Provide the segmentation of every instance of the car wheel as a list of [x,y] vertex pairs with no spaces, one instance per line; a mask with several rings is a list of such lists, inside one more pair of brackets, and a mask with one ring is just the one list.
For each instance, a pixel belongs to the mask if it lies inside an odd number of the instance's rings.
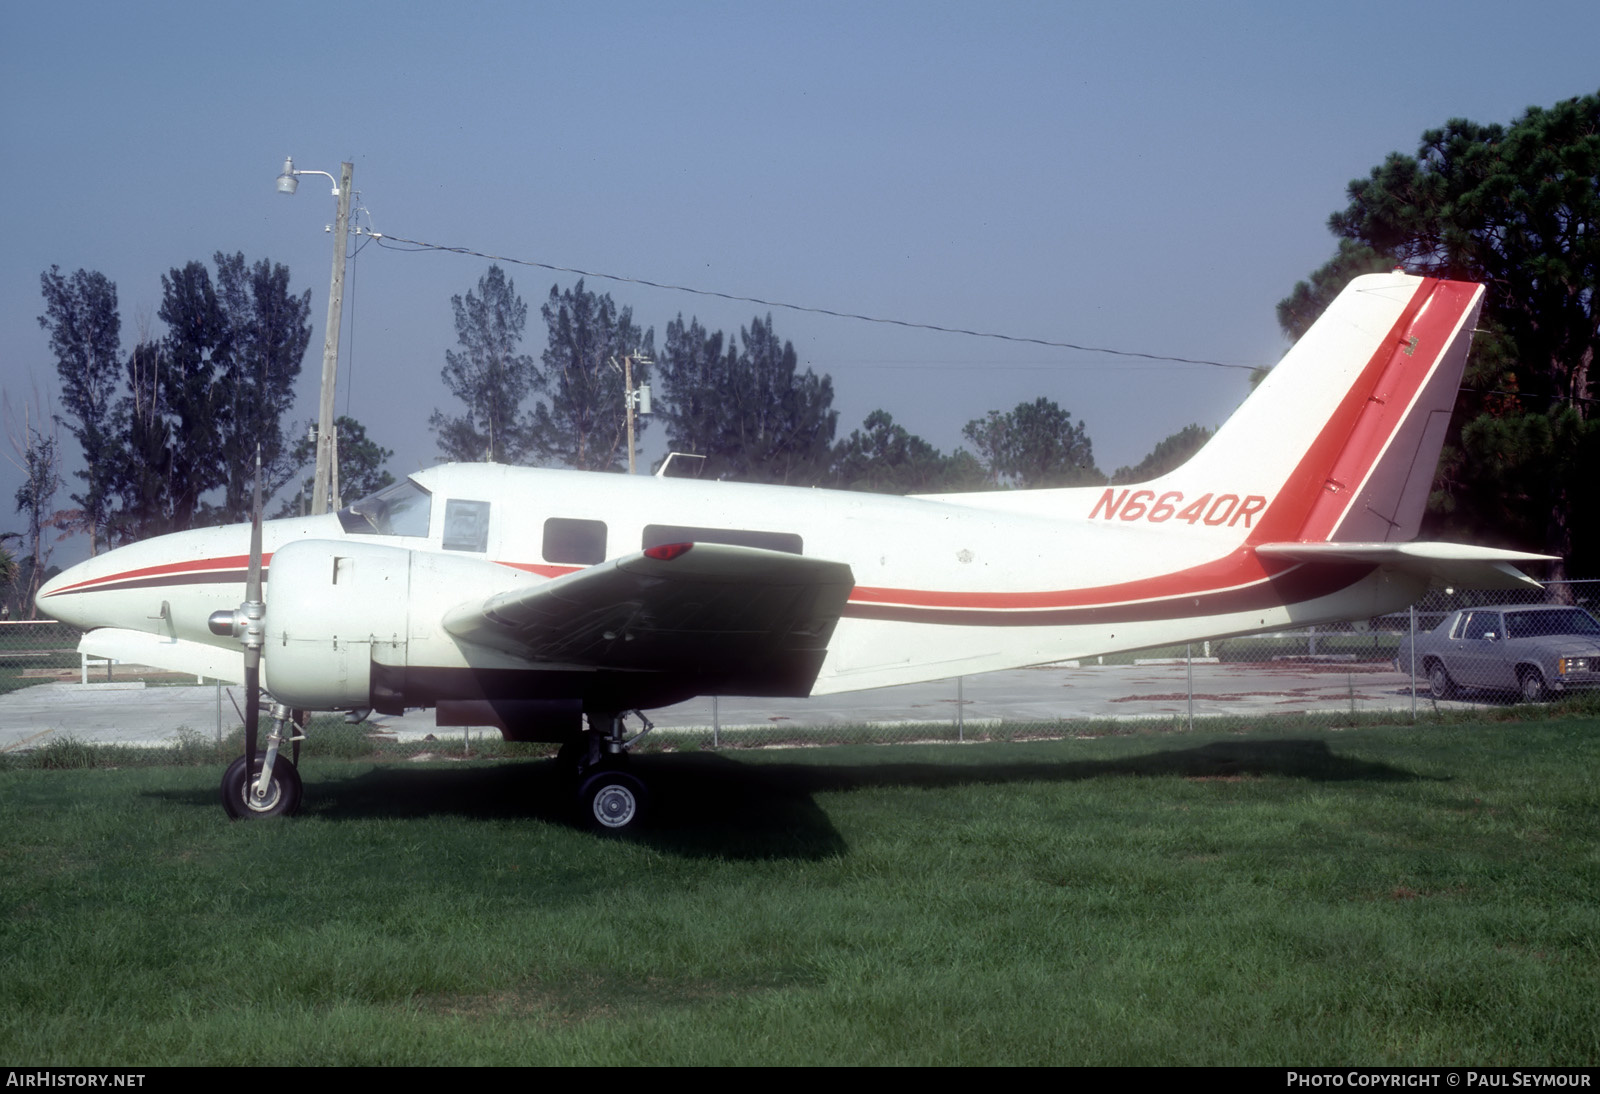
[[1457,692],[1457,688],[1448,671],[1442,662],[1434,661],[1429,668],[1429,677],[1431,694],[1436,699],[1445,700],[1454,698]]
[[1549,693],[1541,672],[1535,668],[1524,669],[1520,676],[1520,693],[1523,701],[1531,703],[1543,702],[1549,698]]

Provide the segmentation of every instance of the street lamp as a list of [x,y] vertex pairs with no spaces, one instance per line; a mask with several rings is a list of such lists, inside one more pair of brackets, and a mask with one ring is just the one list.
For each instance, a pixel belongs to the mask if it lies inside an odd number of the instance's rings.
[[353,164],[343,161],[339,180],[327,172],[295,169],[292,158],[286,157],[282,172],[276,180],[277,192],[291,195],[296,192],[300,175],[322,175],[334,183],[332,193],[338,200],[334,237],[333,263],[326,324],[312,504],[312,514],[325,514],[329,509],[330,487],[336,473],[336,437],[333,423],[346,251]]

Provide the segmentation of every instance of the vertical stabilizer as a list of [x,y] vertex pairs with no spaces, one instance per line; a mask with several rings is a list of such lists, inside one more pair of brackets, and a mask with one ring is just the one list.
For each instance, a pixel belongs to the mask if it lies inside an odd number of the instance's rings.
[[972,508],[1044,516],[1086,518],[1092,523],[1200,537],[1225,550],[1269,542],[1402,542],[1416,536],[1444,440],[1483,294],[1481,285],[1392,273],[1355,278],[1201,450],[1176,470],[1145,484],[923,496]]
[[[1190,525],[1226,528],[1252,543],[1289,540],[1395,542],[1415,537],[1429,493],[1482,298],[1482,286],[1397,274],[1359,276],[1348,286],[1215,436],[1184,466],[1146,486],[1157,498],[1167,494],[1197,501],[1211,495]],[[1245,519],[1215,520],[1216,498],[1234,498]]]

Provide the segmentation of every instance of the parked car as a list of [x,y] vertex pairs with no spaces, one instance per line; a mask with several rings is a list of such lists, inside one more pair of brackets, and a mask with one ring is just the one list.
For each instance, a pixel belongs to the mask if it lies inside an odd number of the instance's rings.
[[1526,701],[1537,702],[1576,688],[1600,687],[1600,622],[1585,609],[1559,606],[1485,606],[1461,610],[1448,615],[1434,630],[1416,635],[1414,660],[1409,637],[1401,639],[1396,664],[1400,670],[1427,679],[1434,698],[1450,699],[1466,688],[1489,689],[1518,694]]

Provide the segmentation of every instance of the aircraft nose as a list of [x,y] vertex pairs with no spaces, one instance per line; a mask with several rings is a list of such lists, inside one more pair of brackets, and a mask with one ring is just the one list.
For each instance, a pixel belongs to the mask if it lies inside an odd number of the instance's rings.
[[88,576],[85,569],[89,563],[80,563],[57,575],[42,586],[35,597],[35,605],[39,612],[57,620],[87,629],[88,625],[82,617],[83,597],[68,590],[84,581]]

